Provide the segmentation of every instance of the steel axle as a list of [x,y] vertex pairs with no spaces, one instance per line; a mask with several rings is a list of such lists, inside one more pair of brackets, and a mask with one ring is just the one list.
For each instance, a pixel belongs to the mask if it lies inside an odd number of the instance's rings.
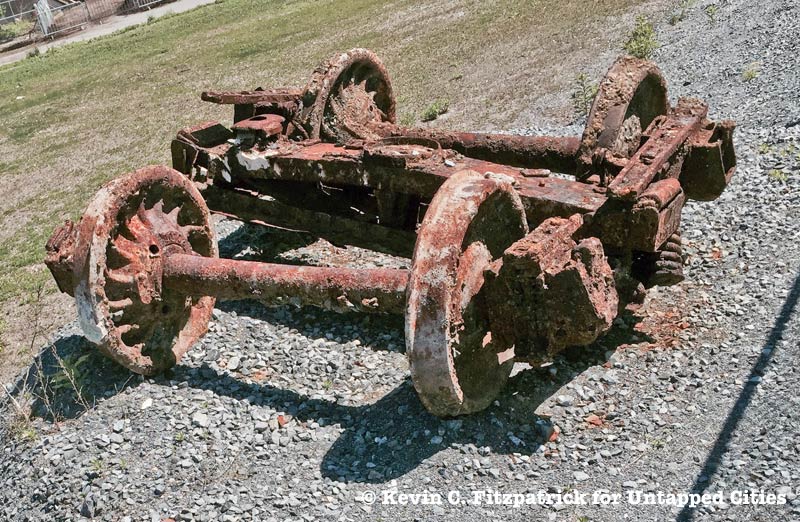
[[163,286],[187,295],[199,297],[207,295],[226,300],[245,299],[256,299],[273,304],[309,305],[336,311],[352,311],[402,314],[404,310],[408,270],[396,269],[351,269],[288,265],[203,257],[184,254],[166,256],[163,263]]

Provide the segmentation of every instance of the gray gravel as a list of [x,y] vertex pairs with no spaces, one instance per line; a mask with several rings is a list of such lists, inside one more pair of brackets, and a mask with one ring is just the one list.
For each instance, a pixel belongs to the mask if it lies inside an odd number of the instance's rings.
[[[722,2],[712,25],[699,3],[681,23],[658,25],[661,47],[656,56],[670,82],[672,94],[705,97],[714,117],[738,120],[736,141],[739,169],[730,187],[716,203],[690,203],[683,214],[688,280],[676,287],[652,291],[640,314],[619,319],[610,335],[588,349],[570,351],[548,368],[519,368],[504,393],[484,414],[444,421],[426,414],[409,384],[401,318],[330,314],[311,309],[268,309],[251,302],[221,303],[215,312],[210,332],[170,375],[151,380],[133,376],[97,355],[72,323],[59,332],[53,349],[68,362],[88,354],[78,365],[86,410],[69,386],[57,386],[48,405],[31,391],[34,414],[30,428],[13,422],[9,403],[0,424],[0,519],[9,520],[292,520],[672,520],[769,521],[800,520],[800,417],[797,362],[800,357],[800,233],[797,226],[800,206],[800,8],[794,0],[759,2],[735,0]],[[346,266],[404,266],[408,261],[353,249],[339,249],[301,235],[273,233],[224,221],[218,223],[225,255]],[[690,510],[663,504],[634,506],[625,495],[618,505],[556,503],[521,507],[502,505],[450,505],[446,495],[453,490],[469,501],[473,491],[526,494],[592,493],[605,489],[611,494],[722,492],[726,501]],[[786,505],[735,505],[730,494],[744,489],[784,495]],[[442,505],[390,505],[380,502],[427,492],[444,496]],[[54,372],[52,350],[44,350],[42,372]],[[756,61],[759,74],[747,82],[741,72]],[[51,412],[65,419],[55,424]]]

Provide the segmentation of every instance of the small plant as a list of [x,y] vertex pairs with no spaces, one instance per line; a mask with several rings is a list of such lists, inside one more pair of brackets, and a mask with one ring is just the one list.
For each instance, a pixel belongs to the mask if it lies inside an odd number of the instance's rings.
[[742,79],[746,82],[752,81],[759,76],[760,72],[760,66],[759,62],[752,62],[746,66],[742,72]]
[[38,57],[42,54],[41,53],[38,47],[34,47],[32,50],[27,53],[27,58],[33,58]]
[[758,149],[758,153],[762,155],[771,153],[773,150],[772,146],[765,142],[759,145]]
[[707,17],[709,25],[711,26],[715,25],[716,21],[716,16],[719,10],[718,6],[714,4],[711,4],[705,7],[704,11]]
[[60,357],[57,353],[54,347],[51,347],[54,356],[58,364],[59,370],[50,379],[50,386],[57,392],[70,389],[74,391],[76,398],[85,409],[90,409],[83,395],[83,391],[84,385],[89,376],[89,370],[83,367],[92,354],[88,353],[73,359],[65,359]]
[[448,111],[449,107],[449,101],[445,100],[437,100],[429,105],[423,112],[422,117],[422,121],[427,122],[437,119],[440,115],[444,114]]
[[408,127],[413,126],[416,121],[416,117],[411,113],[404,113],[401,117],[399,122],[401,126]]
[[653,53],[659,46],[653,24],[643,14],[636,17],[636,23],[633,30],[624,46],[625,51],[632,56],[643,59],[649,59]]
[[575,84],[575,90],[572,95],[573,106],[577,115],[582,117],[588,115],[593,101],[598,91],[598,87],[596,83],[591,82],[585,73],[581,73],[576,77]]
[[778,181],[782,182],[786,182],[788,179],[788,174],[784,171],[780,169],[773,169],[768,172],[769,177]]
[[8,428],[10,435],[16,440],[29,442],[35,440],[37,435],[35,430],[30,420],[30,409],[27,402],[23,406],[2,383],[0,386],[8,399],[14,410],[9,417]]
[[580,522],[590,522],[590,520],[588,516],[578,516],[577,521]]
[[322,385],[325,390],[329,390],[332,388],[333,384],[330,380],[325,380],[322,384]]
[[28,419],[24,419],[20,417],[16,417],[11,423],[9,428],[12,438],[22,442],[34,442],[37,438],[37,432]]
[[97,459],[94,459],[90,462],[90,466],[93,471],[97,473],[101,472],[104,468],[104,464],[102,459],[98,458],[95,458]]
[[688,11],[694,4],[695,0],[680,0],[677,7],[678,11],[671,16],[669,22],[673,26],[682,21],[687,17]]

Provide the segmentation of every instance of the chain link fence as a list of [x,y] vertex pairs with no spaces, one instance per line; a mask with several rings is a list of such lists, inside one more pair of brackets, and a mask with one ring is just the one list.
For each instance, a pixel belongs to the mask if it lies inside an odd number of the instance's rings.
[[29,33],[36,32],[40,36],[51,38],[70,32],[79,30],[90,23],[112,16],[143,9],[169,0],[38,0],[34,3],[23,0],[0,0],[0,42]]

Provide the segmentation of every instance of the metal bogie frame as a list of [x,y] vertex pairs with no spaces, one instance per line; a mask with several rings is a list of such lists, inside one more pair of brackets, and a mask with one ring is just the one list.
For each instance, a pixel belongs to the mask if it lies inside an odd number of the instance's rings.
[[[707,105],[695,99],[682,99],[670,107],[663,77],[654,64],[626,56],[616,62],[601,83],[582,137],[538,137],[467,133],[396,125],[394,93],[385,66],[370,50],[356,49],[332,57],[315,70],[306,88],[202,93],[204,101],[235,106],[233,126],[209,122],[181,130],[171,146],[173,167],[148,167],[111,183],[97,195],[79,224],[66,223],[49,240],[47,263],[62,290],[76,296],[84,331],[104,352],[135,372],[151,374],[171,367],[205,331],[214,299],[256,298],[268,303],[312,305],[334,310],[406,314],[406,350],[414,384],[426,409],[440,417],[484,410],[500,392],[515,360],[545,362],[567,346],[590,344],[609,329],[621,309],[641,303],[647,288],[683,280],[680,238],[681,210],[687,199],[712,200],[723,191],[735,169],[731,121],[717,124],[707,119]],[[309,232],[339,245],[353,245],[412,258],[411,270],[302,267],[218,259],[208,210],[243,221]]]

